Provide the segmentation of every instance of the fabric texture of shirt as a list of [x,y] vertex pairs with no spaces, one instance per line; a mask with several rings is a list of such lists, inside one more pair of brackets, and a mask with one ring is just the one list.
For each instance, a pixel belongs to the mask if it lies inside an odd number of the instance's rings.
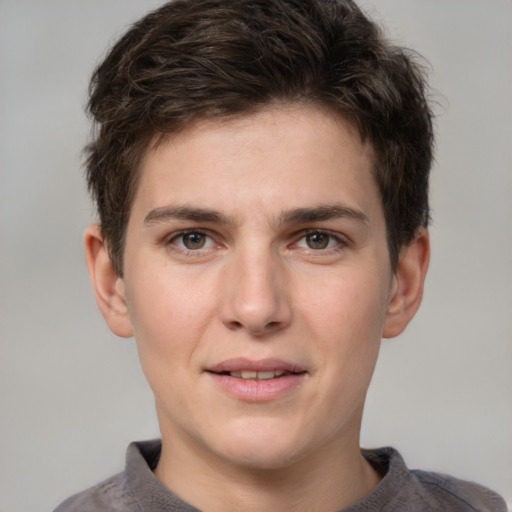
[[[391,447],[372,450],[363,450],[363,454],[368,461],[383,477],[379,484],[365,498],[339,512],[474,512],[506,512],[507,508],[502,498],[492,491],[477,484],[461,480],[442,474],[408,469],[399,453]],[[152,473],[160,458],[161,444],[159,440],[151,441],[131,443],[127,449],[126,464],[123,472],[87,490],[68,498],[56,508],[54,512],[196,512],[199,510],[185,502],[165,487]]]

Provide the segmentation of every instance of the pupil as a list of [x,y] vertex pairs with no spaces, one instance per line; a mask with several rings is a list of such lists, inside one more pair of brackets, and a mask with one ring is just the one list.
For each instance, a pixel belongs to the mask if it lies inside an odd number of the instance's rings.
[[307,235],[307,242],[310,248],[315,249],[322,249],[326,248],[329,242],[329,236],[321,233],[316,233]]
[[189,249],[198,249],[203,247],[205,243],[205,236],[200,233],[192,233],[184,235],[184,245]]

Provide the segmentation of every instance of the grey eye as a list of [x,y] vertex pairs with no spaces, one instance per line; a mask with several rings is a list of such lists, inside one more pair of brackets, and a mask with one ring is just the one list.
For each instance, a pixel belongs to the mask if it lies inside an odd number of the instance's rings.
[[180,236],[183,245],[186,249],[191,250],[195,250],[203,248],[206,244],[208,236],[198,232],[192,232],[190,233],[186,233]]
[[324,249],[328,247],[330,242],[330,237],[328,234],[317,232],[318,233],[313,233],[306,235],[306,242],[307,246],[311,249],[318,250]]
[[191,229],[176,234],[168,243],[168,246],[189,255],[193,252],[197,252],[198,255],[203,253],[216,247],[215,240],[209,235],[201,231]]

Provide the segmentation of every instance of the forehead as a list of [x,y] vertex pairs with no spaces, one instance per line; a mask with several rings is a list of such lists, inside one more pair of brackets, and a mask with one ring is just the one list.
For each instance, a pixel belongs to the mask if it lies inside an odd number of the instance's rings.
[[132,212],[138,215],[161,206],[187,203],[227,211],[237,209],[239,213],[273,212],[322,204],[342,203],[361,210],[380,210],[380,199],[373,176],[371,146],[363,143],[356,129],[344,119],[317,108],[300,108],[295,106],[267,109],[251,115],[213,121],[209,120],[201,121],[153,145],[144,158]]

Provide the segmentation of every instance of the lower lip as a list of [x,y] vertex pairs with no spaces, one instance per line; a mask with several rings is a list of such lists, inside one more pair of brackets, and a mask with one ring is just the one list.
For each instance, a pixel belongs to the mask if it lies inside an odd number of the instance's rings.
[[208,374],[221,389],[225,393],[243,401],[260,402],[274,400],[288,394],[300,386],[306,375],[305,373],[293,374],[271,379],[258,380],[256,379],[245,379],[233,377],[225,374],[219,374],[208,372]]

